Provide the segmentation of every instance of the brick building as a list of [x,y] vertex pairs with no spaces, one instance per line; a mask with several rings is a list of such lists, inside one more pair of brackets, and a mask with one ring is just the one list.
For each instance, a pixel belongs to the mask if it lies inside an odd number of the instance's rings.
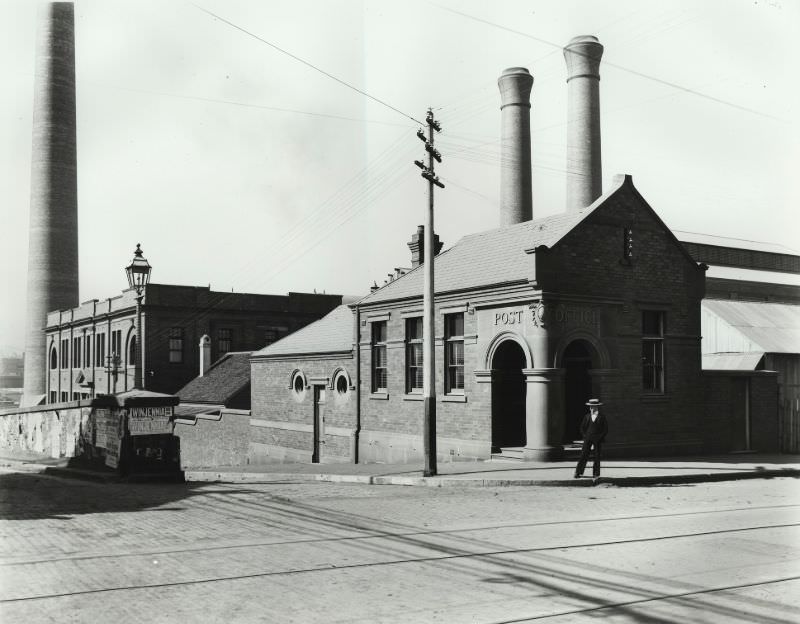
[[[437,445],[440,459],[487,459],[494,453],[541,459],[557,458],[579,436],[578,424],[590,396],[601,396],[607,406],[612,429],[606,447],[611,455],[678,454],[731,450],[734,440],[714,433],[733,416],[724,376],[712,383],[701,374],[701,301],[704,295],[706,265],[697,264],[634,187],[630,176],[619,176],[615,188],[584,209],[468,236],[435,258]],[[273,461],[416,461],[422,458],[421,347],[422,271],[417,267],[366,296],[348,310],[344,307],[288,338],[252,354],[252,418],[259,421],[260,460]],[[764,422],[758,449],[775,450],[775,406],[754,404],[749,417]],[[770,394],[775,388],[775,376],[766,372],[755,377],[753,392]]]
[[[206,287],[198,287],[156,284],[146,285],[142,306],[143,345],[142,354],[143,384],[149,390],[172,394],[198,375],[200,368],[200,340],[204,335],[210,338],[210,361],[216,360],[229,352],[256,349],[275,341],[321,317],[341,303],[341,295],[293,293],[278,295],[215,292]],[[46,403],[55,403],[124,391],[133,388],[136,332],[135,327],[136,310],[135,291],[127,290],[118,296],[104,300],[90,300],[73,309],[49,312],[46,324],[47,350]]]

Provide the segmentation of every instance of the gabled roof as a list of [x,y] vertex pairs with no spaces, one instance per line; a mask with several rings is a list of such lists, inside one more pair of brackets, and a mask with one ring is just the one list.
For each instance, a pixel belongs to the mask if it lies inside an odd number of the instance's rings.
[[728,325],[738,331],[761,351],[771,353],[800,353],[800,306],[778,303],[704,299],[702,303],[703,308],[707,309]]
[[[492,285],[517,282],[529,279],[529,264],[526,260],[526,251],[541,246],[552,247],[607,198],[607,194],[585,209],[558,214],[505,227],[468,235],[459,240],[455,245],[435,257],[435,292],[441,293]],[[423,289],[424,263],[362,299],[358,304],[365,304],[421,296]]]
[[176,393],[180,397],[181,403],[206,403],[218,405],[224,405],[247,387],[250,383],[250,366],[249,361],[251,352],[229,352],[219,359],[207,370],[205,374],[192,380]]
[[[667,227],[641,197],[633,185],[631,175],[619,175],[614,177],[614,186],[589,206],[581,210],[562,213],[505,227],[465,236],[452,247],[435,257],[435,290],[437,294],[488,286],[516,283],[530,279],[530,263],[526,261],[526,251],[543,246],[552,248],[579,224],[601,206],[613,195],[625,187],[642,199],[642,202],[680,247],[687,260],[696,264]],[[424,275],[422,263],[416,268],[363,298],[358,305],[405,299],[422,296]]]
[[322,318],[302,328],[274,343],[254,353],[252,357],[306,354],[311,353],[324,353],[352,351],[353,345],[353,313],[348,305],[340,305]]

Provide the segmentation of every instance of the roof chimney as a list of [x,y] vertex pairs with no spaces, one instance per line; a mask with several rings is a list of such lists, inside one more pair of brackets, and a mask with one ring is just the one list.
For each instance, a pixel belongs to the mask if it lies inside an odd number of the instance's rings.
[[[411,241],[407,244],[411,251],[412,264],[412,268],[415,268],[424,262],[425,258],[424,241],[424,225],[419,225],[416,232],[412,237]],[[434,241],[435,255],[438,255],[442,248],[443,244],[439,239],[439,235],[434,232]]]
[[199,346],[200,352],[200,359],[199,357],[200,365],[199,376],[202,377],[208,370],[211,364],[211,338],[207,335],[203,335],[200,340]]
[[533,77],[526,68],[512,67],[503,71],[498,81],[501,97],[501,193],[500,226],[507,226],[531,220],[532,216],[531,150],[530,127],[530,95],[533,83]]
[[599,77],[599,67],[604,48],[595,36],[580,36],[572,39],[563,50],[567,66],[568,100],[567,175],[566,201],[567,211],[579,210],[588,206],[602,194],[601,140],[600,126]]

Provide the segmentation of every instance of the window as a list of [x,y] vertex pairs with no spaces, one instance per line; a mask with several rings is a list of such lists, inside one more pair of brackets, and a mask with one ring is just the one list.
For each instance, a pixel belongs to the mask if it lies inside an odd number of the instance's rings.
[[406,320],[406,392],[409,393],[423,391],[423,320],[420,316],[419,318],[410,318]]
[[665,315],[663,311],[642,311],[642,369],[643,391],[647,393],[664,393],[664,335]]
[[305,376],[301,370],[297,369],[293,371],[290,383],[290,388],[292,392],[292,396],[295,401],[299,403],[303,401],[306,394],[307,382]]
[[88,335],[84,337],[84,366],[91,366],[92,345],[91,341],[91,337],[92,336]]
[[61,391],[60,396],[60,401],[63,402],[68,402],[69,400],[69,393],[66,391]]
[[[57,349],[53,346],[50,353],[50,369],[57,369],[58,365],[58,358]],[[50,401],[53,402],[55,401]]]
[[69,362],[69,339],[61,339],[61,352],[60,369],[67,369]]
[[445,371],[446,393],[463,393],[464,387],[464,314],[459,313],[445,316]]
[[169,331],[169,363],[183,363],[183,337],[182,328],[178,327],[172,327]]
[[388,387],[387,384],[387,349],[386,345],[387,335],[387,325],[386,321],[377,321],[372,323],[371,349],[372,353],[372,392],[386,392]]
[[95,360],[95,365],[99,367],[104,367],[106,364],[106,337],[104,333],[96,335],[95,342],[95,351],[96,355]]
[[73,358],[72,365],[73,368],[81,368],[82,343],[82,339],[79,337],[74,337],[73,340],[73,350],[72,354]]
[[131,337],[129,342],[128,355],[128,366],[136,366],[136,336],[134,333]]
[[111,353],[115,358],[119,358],[123,355],[122,348],[122,330],[115,330],[111,332]]
[[336,392],[340,395],[345,395],[348,391],[349,388],[347,376],[343,373],[340,373],[335,380],[335,386]]
[[232,349],[232,329],[218,329],[217,333],[218,343],[218,349],[217,358],[221,357]]
[[52,389],[49,393],[49,403],[56,403],[57,401],[57,391],[52,391]]

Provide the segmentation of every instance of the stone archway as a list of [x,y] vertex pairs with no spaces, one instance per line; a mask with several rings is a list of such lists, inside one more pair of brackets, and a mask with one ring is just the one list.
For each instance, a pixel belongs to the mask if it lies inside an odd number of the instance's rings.
[[517,341],[508,339],[499,342],[493,350],[490,363],[492,379],[492,450],[513,447],[524,447],[526,443],[526,380],[523,372],[528,362],[525,352]]

